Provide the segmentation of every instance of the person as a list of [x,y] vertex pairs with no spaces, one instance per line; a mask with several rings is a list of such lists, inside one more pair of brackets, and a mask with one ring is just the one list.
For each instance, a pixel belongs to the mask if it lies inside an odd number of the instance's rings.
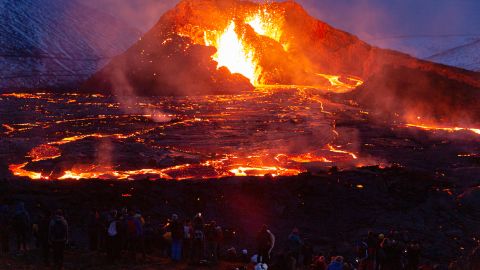
[[49,210],[45,209],[43,209],[39,217],[38,224],[38,241],[41,253],[42,258],[44,265],[48,267],[50,264],[50,251],[49,234],[49,230],[51,218],[51,214]]
[[184,235],[184,230],[183,226],[179,220],[179,219],[177,214],[173,214],[170,222],[169,229],[171,233],[172,242],[171,247],[171,259],[176,262],[178,262],[181,260],[182,250],[182,243]]
[[305,240],[302,249],[303,259],[303,263],[304,267],[307,267],[312,264],[313,260],[313,248],[309,241]]
[[184,225],[183,229],[184,227],[183,250],[183,258],[187,259],[189,262],[191,259],[192,254],[193,234],[193,229],[192,224],[190,219],[186,219]]
[[4,205],[0,206],[0,255],[5,255],[9,253],[10,239],[10,213],[8,205]]
[[480,269],[480,246],[478,246],[470,253],[469,258],[470,270],[473,270]]
[[101,224],[100,218],[100,214],[95,208],[91,210],[89,214],[87,228],[88,226],[89,243],[89,247],[90,251],[95,251],[97,250],[99,246],[100,230],[101,227],[100,222]]
[[367,257],[365,260],[365,269],[368,270],[375,270],[376,250],[377,252],[378,242],[378,236],[376,236],[374,232],[370,231],[369,231],[367,236],[367,240],[366,241],[368,250],[367,253]]
[[399,270],[402,268],[401,259],[401,249],[399,244],[397,240],[393,239],[386,239],[383,244],[383,249],[385,253],[384,268],[387,269],[395,270]]
[[412,241],[407,247],[406,252],[407,250],[407,263],[405,269],[406,270],[417,270],[420,263],[421,250],[420,246],[418,242]]
[[28,231],[30,227],[30,215],[26,210],[23,202],[19,202],[16,207],[16,209],[13,218],[13,223],[12,225],[16,235],[17,245],[17,252],[27,251],[27,237]]
[[324,256],[317,256],[314,260],[312,264],[311,270],[327,270],[327,265]]
[[378,243],[376,253],[376,261],[375,270],[381,270],[385,269],[384,264],[385,264],[386,256],[384,248],[384,244],[386,240],[385,235],[383,234],[379,234],[378,239]]
[[217,225],[215,221],[212,221],[209,225],[207,231],[206,230],[207,247],[208,255],[207,253],[208,260],[215,264],[216,263],[218,262],[219,253],[220,249],[220,246],[223,240],[223,232],[221,227]]
[[272,249],[274,242],[272,239],[272,235],[269,231],[268,226],[267,225],[263,225],[261,229],[258,233],[256,238],[257,242],[257,263],[264,263],[268,264],[269,262],[271,249]]
[[143,227],[144,237],[144,244],[146,253],[150,254],[153,252],[154,248],[154,243],[156,243],[156,236],[154,227],[152,223],[152,217],[150,216],[146,216],[145,221],[145,223]]
[[137,222],[137,226],[139,225],[137,233],[137,239],[136,244],[137,250],[141,252],[142,256],[142,259],[145,260],[146,258],[145,238],[145,229],[144,231],[146,221],[138,208],[135,212],[134,218],[135,218]]
[[338,256],[334,258],[328,267],[327,270],[343,270],[343,266],[344,262],[343,263],[343,258],[342,256]]
[[368,260],[369,256],[368,251],[368,245],[366,242],[362,241],[357,245],[357,255],[358,269],[361,270],[367,270],[368,264]]
[[198,263],[203,259],[204,253],[204,223],[201,212],[199,213],[194,217],[193,222],[193,229],[194,233],[193,238],[192,263]]
[[293,258],[295,259],[297,267],[299,263],[300,252],[303,245],[303,242],[300,236],[299,230],[298,228],[294,228],[288,238],[287,247],[288,247],[288,251]]
[[108,221],[106,243],[107,256],[110,262],[113,263],[117,261],[120,257],[121,245],[119,233],[119,224],[118,213],[116,210],[112,210],[108,218]]
[[129,254],[132,262],[136,262],[136,254],[139,247],[138,243],[143,234],[143,228],[140,220],[135,217],[135,212],[131,209],[127,211],[127,215],[124,219],[124,223],[123,227],[124,229],[124,233],[125,247]]
[[49,227],[49,243],[52,245],[53,259],[55,269],[62,269],[63,265],[64,255],[65,248],[68,241],[68,224],[61,209],[56,210],[54,215],[50,222]]

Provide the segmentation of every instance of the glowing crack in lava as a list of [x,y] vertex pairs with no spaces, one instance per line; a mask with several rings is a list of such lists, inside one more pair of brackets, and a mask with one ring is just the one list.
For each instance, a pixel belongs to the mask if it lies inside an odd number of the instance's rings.
[[434,130],[450,132],[467,131],[480,135],[480,128],[457,127],[453,127],[437,126],[433,125],[417,124],[407,124],[404,126],[418,128],[429,131],[436,131]]

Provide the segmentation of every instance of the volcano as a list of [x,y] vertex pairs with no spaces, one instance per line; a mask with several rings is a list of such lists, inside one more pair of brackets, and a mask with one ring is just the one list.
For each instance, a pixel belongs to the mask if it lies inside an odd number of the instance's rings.
[[480,109],[475,102],[480,96],[480,78],[479,73],[420,60],[398,52],[374,47],[350,34],[334,28],[312,17],[299,4],[292,2],[258,4],[246,1],[184,0],[161,17],[158,23],[125,53],[117,57],[87,82],[88,88],[108,89],[116,94],[169,95],[223,94],[251,91],[256,87],[267,85],[284,85],[307,86],[335,93],[349,93],[354,101],[380,114],[399,113],[409,119],[419,117],[433,121],[441,120],[453,123],[477,122],[480,117]]

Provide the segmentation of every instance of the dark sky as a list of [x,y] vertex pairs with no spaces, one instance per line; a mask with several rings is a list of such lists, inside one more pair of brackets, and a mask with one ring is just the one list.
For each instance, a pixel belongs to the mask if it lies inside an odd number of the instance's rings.
[[[363,38],[405,35],[454,35],[475,34],[480,35],[480,0],[298,0],[312,15],[329,23],[336,27],[358,35]],[[82,2],[98,8],[117,16],[144,31],[148,30],[166,10],[174,6],[179,0],[82,0]]]

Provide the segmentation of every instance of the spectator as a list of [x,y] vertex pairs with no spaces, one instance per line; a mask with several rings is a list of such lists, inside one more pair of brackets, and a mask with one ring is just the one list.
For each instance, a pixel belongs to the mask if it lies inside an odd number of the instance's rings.
[[68,239],[68,225],[63,215],[63,211],[59,209],[55,211],[55,214],[51,220],[49,226],[49,241],[52,247],[53,255],[53,260],[55,269],[62,269],[63,265],[64,256],[64,252]]
[[39,217],[38,224],[38,240],[42,258],[43,262],[45,266],[49,266],[50,264],[50,252],[49,233],[51,217],[51,214],[49,210],[43,209]]
[[217,225],[215,221],[212,221],[206,230],[207,250],[207,259],[214,264],[218,262],[220,247],[221,244],[223,240],[223,233],[221,227]]
[[90,251],[94,251],[98,250],[101,227],[100,213],[95,209],[92,209],[89,214],[87,228],[88,226],[89,243],[89,247]]
[[273,235],[269,230],[267,225],[263,225],[262,228],[257,235],[257,249],[258,253],[257,262],[260,263],[264,263],[268,264],[270,259],[270,254],[272,249],[274,245],[274,239]]
[[1,206],[0,207],[0,255],[5,255],[9,253],[10,239],[10,210],[8,206],[7,205],[3,205]]
[[204,237],[205,239],[204,230],[204,222],[201,213],[198,213],[193,220],[193,229],[194,231],[193,242],[192,263],[198,263],[203,259],[204,253]]
[[123,230],[124,234],[125,247],[129,255],[130,262],[136,262],[136,255],[138,251],[139,247],[139,241],[143,234],[143,228],[140,220],[135,217],[135,212],[132,210],[128,210],[126,216],[123,221]]
[[178,220],[178,215],[174,214],[173,213],[172,218],[169,227],[169,229],[171,233],[172,240],[171,253],[171,257],[173,261],[178,262],[181,260],[182,250],[182,243],[184,236],[184,229],[182,223]]
[[478,246],[470,253],[469,258],[470,270],[473,270],[480,269],[480,246]]
[[343,261],[343,257],[341,256],[337,256],[330,264],[327,269],[328,270],[343,270],[343,266],[344,262]]
[[192,254],[193,234],[193,228],[191,220],[187,218],[184,224],[184,229],[183,248],[183,258],[188,260],[189,262],[192,258]]
[[299,267],[299,260],[301,249],[303,245],[303,242],[300,236],[300,234],[298,228],[294,228],[288,238],[288,240],[287,245],[289,254],[295,259],[297,267],[298,265]]
[[119,227],[120,222],[118,218],[117,210],[112,210],[108,218],[107,234],[106,241],[107,256],[110,262],[113,263],[119,259],[120,255],[121,247],[121,243],[119,233]]
[[406,265],[405,270],[417,270],[420,263],[421,250],[420,246],[418,242],[412,241],[414,242],[409,243],[406,250],[407,251],[406,258],[407,256],[407,261]]
[[153,252],[154,247],[154,243],[156,243],[156,236],[154,227],[152,223],[152,219],[150,215],[145,218],[145,223],[143,227],[144,236],[144,240],[145,252],[149,254]]
[[327,265],[324,256],[317,256],[313,262],[312,265],[312,270],[327,270]]
[[313,260],[313,248],[309,241],[305,240],[302,248],[303,260],[303,264],[306,268],[307,267],[312,264]]
[[17,244],[17,251],[21,252],[22,251],[27,251],[27,236],[30,226],[30,215],[26,210],[23,202],[19,202],[16,207],[16,209],[13,218],[13,228],[15,232],[16,236]]

